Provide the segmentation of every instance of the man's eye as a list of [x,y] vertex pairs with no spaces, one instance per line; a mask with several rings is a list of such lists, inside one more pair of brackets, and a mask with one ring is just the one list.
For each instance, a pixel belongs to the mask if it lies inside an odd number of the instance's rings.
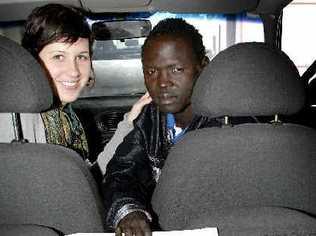
[[154,69],[148,69],[147,72],[148,75],[152,75],[157,71]]
[[184,71],[185,70],[181,67],[173,67],[172,70],[173,73],[179,73]]

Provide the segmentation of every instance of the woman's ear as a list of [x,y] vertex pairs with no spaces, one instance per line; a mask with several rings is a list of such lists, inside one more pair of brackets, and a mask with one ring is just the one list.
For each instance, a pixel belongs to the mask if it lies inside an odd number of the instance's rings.
[[86,85],[86,87],[90,88],[94,87],[95,83],[95,78],[89,77],[89,79]]
[[90,88],[94,87],[95,83],[95,75],[94,70],[92,67],[91,70],[90,75],[88,81],[86,85],[89,89]]

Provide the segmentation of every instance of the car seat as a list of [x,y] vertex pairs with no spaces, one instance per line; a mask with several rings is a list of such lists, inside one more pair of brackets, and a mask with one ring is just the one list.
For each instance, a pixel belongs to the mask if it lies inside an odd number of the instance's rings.
[[[0,224],[13,224],[20,225],[29,224],[40,225],[58,230],[66,234],[80,232],[103,232],[103,209],[94,180],[85,163],[76,152],[62,146],[39,143],[29,143],[24,140],[18,140],[12,143],[0,143]],[[31,55],[18,44],[6,38],[1,36],[0,41],[0,112],[5,113],[13,112],[38,113],[51,108],[53,95],[47,79],[41,67]]]
[[[295,114],[303,107],[305,100],[305,90],[295,65],[284,53],[265,44],[252,42],[237,44],[219,53],[203,71],[195,86],[192,97],[192,106],[195,113],[210,117],[226,117],[226,125],[221,127],[205,128],[187,133],[171,150],[152,198],[152,205],[159,218],[159,222],[163,230],[188,229],[206,227],[218,227],[219,235],[310,235],[316,231],[316,133],[314,129],[296,124],[282,123],[278,116]],[[229,122],[230,118],[240,116],[269,116],[274,117],[270,123],[246,123],[232,126]]]
[[64,235],[63,233],[51,228],[39,225],[23,224],[16,225],[14,224],[4,224],[0,225],[0,235],[3,236],[60,236]]

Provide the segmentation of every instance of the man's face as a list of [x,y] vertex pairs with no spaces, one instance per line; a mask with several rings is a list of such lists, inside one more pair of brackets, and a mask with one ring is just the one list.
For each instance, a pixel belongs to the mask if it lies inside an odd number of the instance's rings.
[[149,42],[144,50],[143,57],[143,72],[146,86],[154,102],[160,107],[160,111],[165,112],[177,113],[180,112],[189,105],[194,82],[201,70],[201,66],[198,64],[192,49],[191,43],[184,38],[179,37],[162,35],[155,38]]

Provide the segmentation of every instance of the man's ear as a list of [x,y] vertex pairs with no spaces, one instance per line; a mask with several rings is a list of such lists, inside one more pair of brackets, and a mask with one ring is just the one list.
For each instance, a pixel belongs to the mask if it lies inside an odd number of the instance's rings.
[[210,60],[209,57],[205,56],[202,60],[201,67],[204,68],[208,63],[209,65]]
[[208,57],[206,55],[202,60],[200,65],[198,67],[198,71],[196,79],[197,78],[198,78],[204,68],[207,64],[209,64],[210,61]]

